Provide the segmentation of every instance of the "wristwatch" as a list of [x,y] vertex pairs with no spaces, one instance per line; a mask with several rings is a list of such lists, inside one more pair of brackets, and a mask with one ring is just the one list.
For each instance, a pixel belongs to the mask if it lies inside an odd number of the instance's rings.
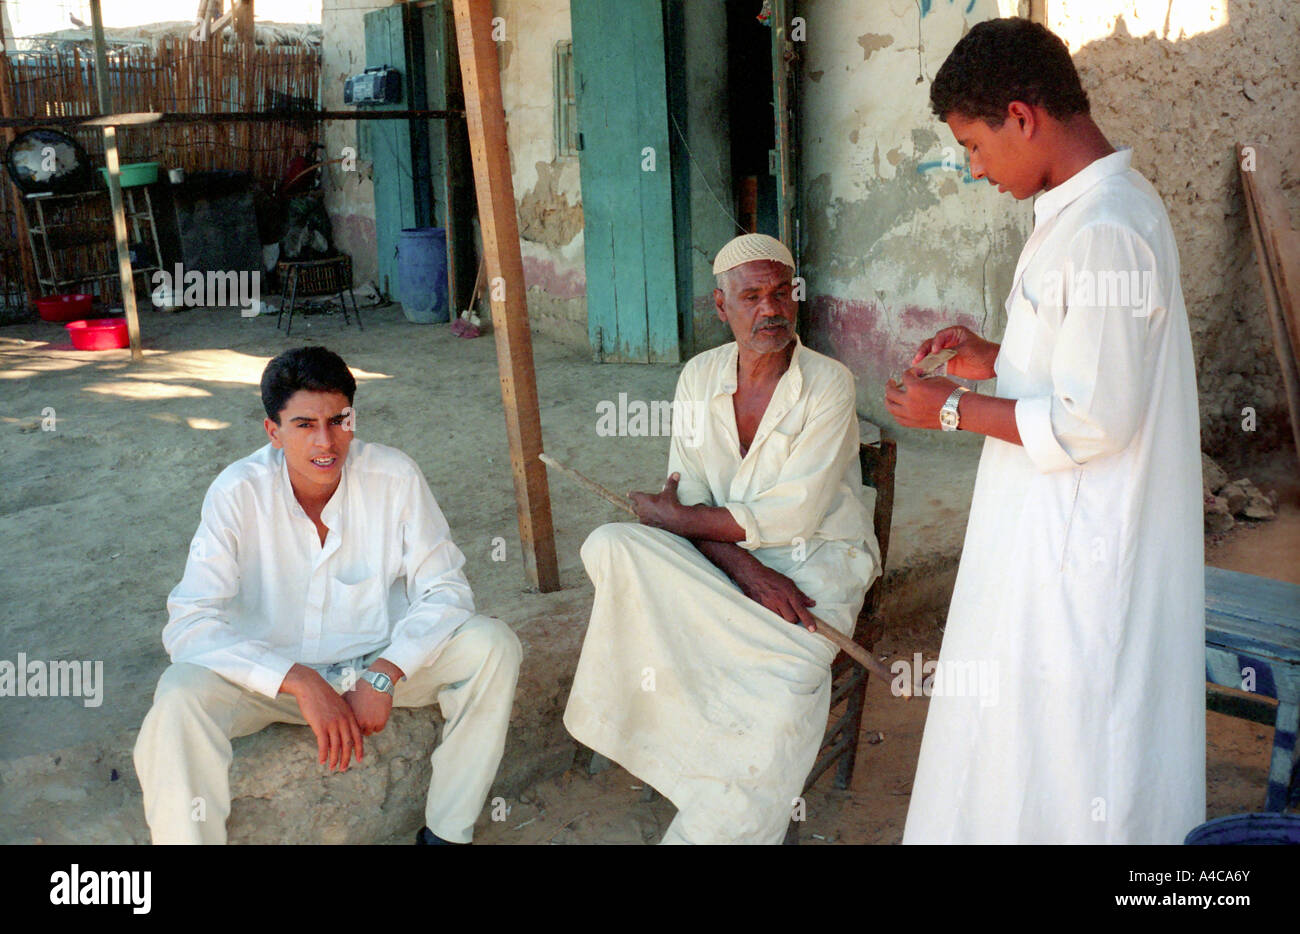
[[943,431],[955,431],[959,429],[959,414],[958,405],[962,394],[971,391],[965,387],[957,387],[944,403],[940,411],[940,422]]
[[361,673],[360,678],[371,685],[375,689],[393,696],[395,688],[392,678],[383,673],[368,669]]

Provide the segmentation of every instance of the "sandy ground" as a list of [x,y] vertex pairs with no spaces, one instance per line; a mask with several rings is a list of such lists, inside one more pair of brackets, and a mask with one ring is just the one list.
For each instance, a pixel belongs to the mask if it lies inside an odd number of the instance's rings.
[[[345,327],[338,315],[297,318],[291,340],[276,331],[273,318],[242,319],[232,310],[143,315],[146,361],[133,366],[125,350],[86,355],[64,347],[61,327],[37,323],[0,328],[0,452],[7,467],[0,505],[7,572],[0,579],[0,657],[104,661],[104,702],[91,709],[78,698],[4,698],[0,762],[103,742],[102,771],[129,764],[129,749],[119,738],[138,726],[166,660],[159,639],[166,595],[179,577],[204,491],[221,467],[265,443],[256,381],[270,355],[299,343],[323,343],[342,353],[358,376],[358,436],[400,447],[421,463],[467,560],[479,607],[517,627],[540,620],[569,634],[584,624],[591,591],[577,549],[592,526],[621,516],[563,480],[551,483],[562,592],[544,595],[529,591],[522,566],[493,342],[457,340],[446,328],[409,326],[395,306],[364,310],[366,331]],[[617,490],[658,488],[668,445],[663,437],[598,437],[595,428],[599,401],[671,399],[678,368],[594,364],[579,352],[541,338],[534,345],[546,450]],[[851,792],[818,789],[809,798],[803,842],[894,843],[900,839],[927,701],[899,702],[873,680],[862,727],[879,742],[862,744]],[[484,814],[478,838],[484,843],[654,842],[673,815],[664,799],[645,801],[641,784],[617,766],[594,777],[574,768],[511,799],[504,821]],[[933,444],[902,438],[891,567],[917,566],[959,549],[979,449],[966,438],[936,458]],[[1261,806],[1272,730],[1255,724],[1210,714],[1210,816],[1256,809]],[[1278,485],[1294,465],[1281,462],[1251,478],[1284,492],[1281,519],[1234,530],[1210,547],[1210,563],[1284,577],[1300,568],[1300,489]],[[938,652],[942,614],[895,621],[880,648],[885,653]],[[504,541],[505,561],[492,561]]]

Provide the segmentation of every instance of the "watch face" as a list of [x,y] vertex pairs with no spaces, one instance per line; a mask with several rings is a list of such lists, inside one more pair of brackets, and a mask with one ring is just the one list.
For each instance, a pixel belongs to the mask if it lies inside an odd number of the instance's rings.
[[944,407],[940,414],[940,421],[942,426],[950,428],[955,428],[958,423],[958,416],[956,412]]
[[365,678],[377,691],[389,692],[392,686],[392,680],[386,675],[379,672],[367,672]]

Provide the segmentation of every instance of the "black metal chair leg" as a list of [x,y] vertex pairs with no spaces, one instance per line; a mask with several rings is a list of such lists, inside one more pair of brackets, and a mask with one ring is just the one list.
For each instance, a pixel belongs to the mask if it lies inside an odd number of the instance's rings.
[[353,313],[356,318],[359,330],[364,331],[358,305],[357,304],[354,291],[349,287],[347,291],[351,298],[353,309]]
[[348,311],[343,292],[341,289],[336,294],[340,301],[340,307],[345,320],[345,326],[350,326],[350,320]]
[[289,314],[288,323],[286,329],[286,338],[291,333],[292,321],[296,298],[296,293],[298,281],[298,272],[296,268],[292,271],[292,277],[290,286],[289,305]]

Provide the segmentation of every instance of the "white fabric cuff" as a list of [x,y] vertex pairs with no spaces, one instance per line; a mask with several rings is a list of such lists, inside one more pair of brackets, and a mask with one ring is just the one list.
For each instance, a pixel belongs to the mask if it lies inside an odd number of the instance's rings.
[[1018,399],[1015,405],[1015,419],[1024,449],[1039,471],[1045,473],[1076,468],[1080,466],[1066,452],[1054,434],[1051,422],[1051,409],[1053,397],[1049,396]]
[[[461,607],[448,606],[439,608],[441,618],[433,626],[420,622],[421,631],[414,637],[397,631],[388,646],[381,651],[381,656],[400,668],[408,678],[417,670],[429,665],[444,646],[461,626],[475,615],[474,611]],[[396,625],[395,630],[402,629],[405,618]]]
[[251,669],[247,682],[244,686],[261,694],[273,700],[278,696],[280,687],[288,673],[292,669],[294,662],[288,659],[274,657],[266,662],[258,664]]
[[746,535],[745,539],[736,543],[739,547],[751,551],[758,548],[761,544],[757,522],[751,510],[742,504],[736,504],[728,503],[725,508],[731,513],[737,524],[741,526]]
[[450,636],[450,632],[431,649],[422,645],[417,645],[405,640],[396,641],[392,643],[381,652],[380,656],[402,670],[408,680],[414,672],[426,665],[430,659]]

